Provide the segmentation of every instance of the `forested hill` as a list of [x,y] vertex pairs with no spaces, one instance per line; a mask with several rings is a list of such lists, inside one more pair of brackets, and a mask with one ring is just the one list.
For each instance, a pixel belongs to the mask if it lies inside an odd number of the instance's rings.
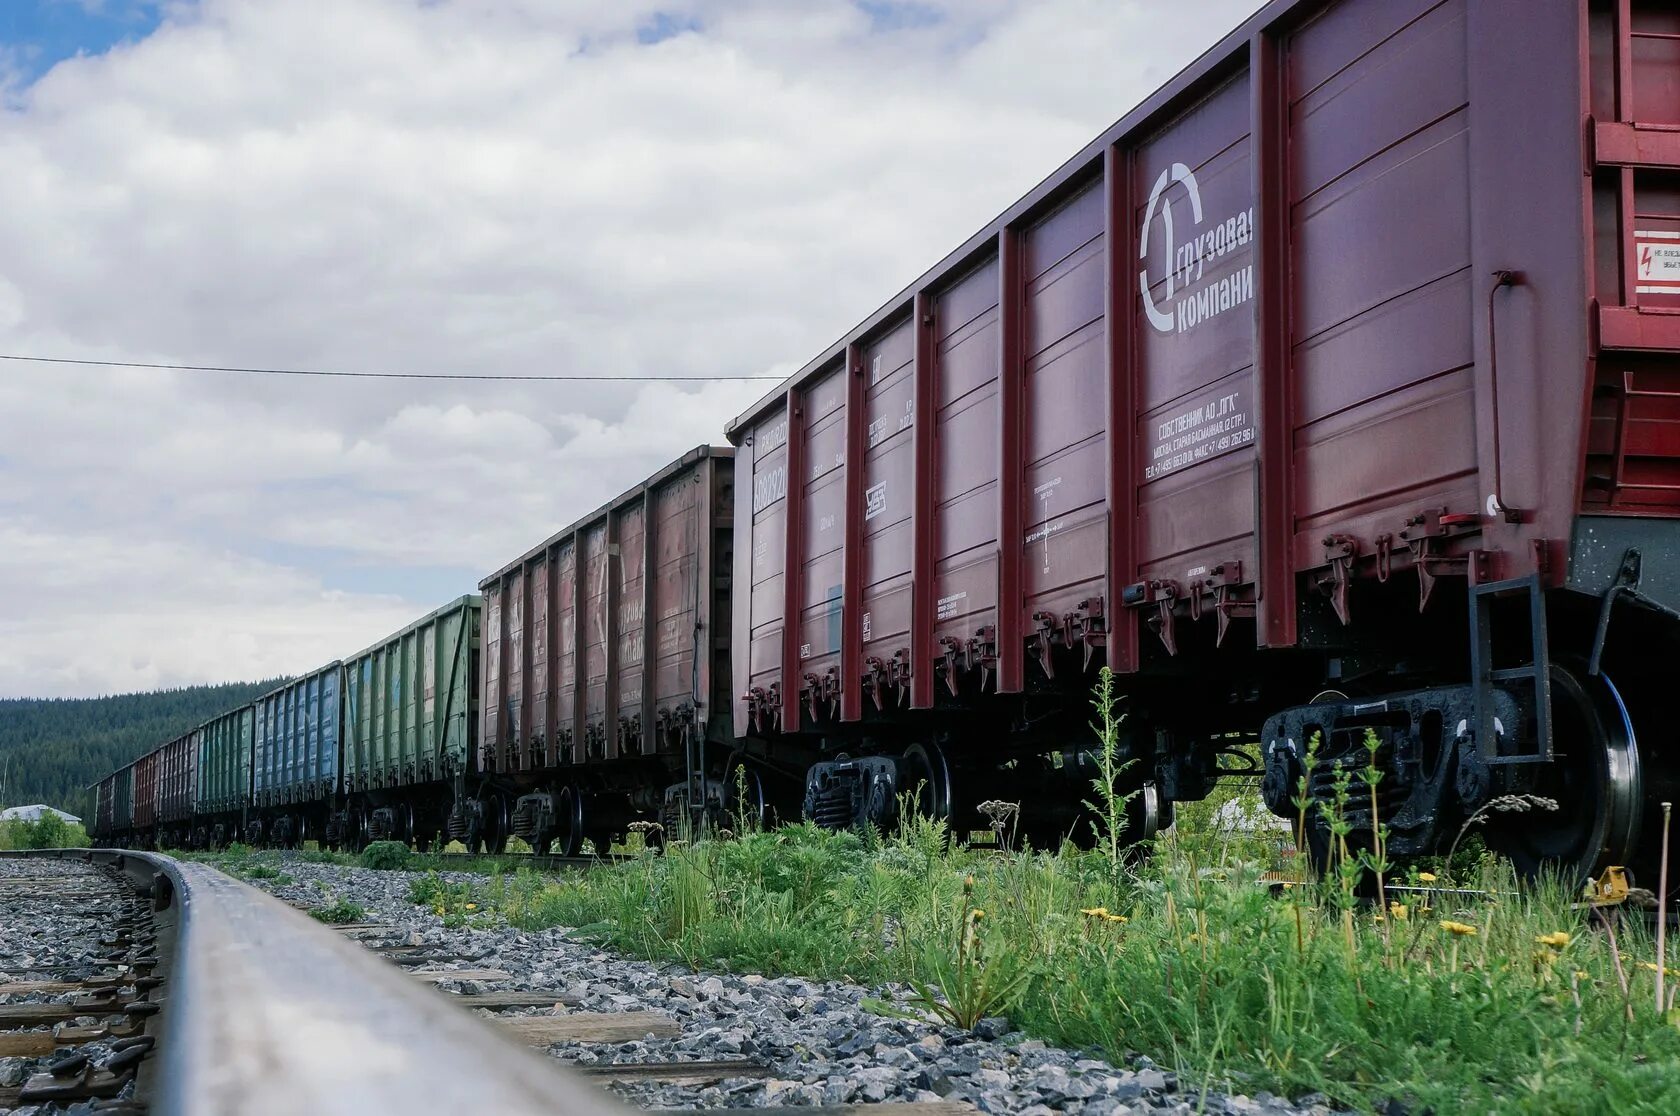
[[221,713],[248,702],[279,685],[279,680],[214,685],[87,699],[0,699],[0,772],[4,780],[0,806],[43,803],[69,811],[92,822],[93,796],[86,788],[117,767]]

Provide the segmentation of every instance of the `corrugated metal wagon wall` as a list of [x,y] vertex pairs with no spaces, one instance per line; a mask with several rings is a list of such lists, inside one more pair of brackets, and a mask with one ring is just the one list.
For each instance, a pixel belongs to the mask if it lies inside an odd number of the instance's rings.
[[199,810],[205,812],[239,811],[249,804],[251,777],[250,763],[258,705],[252,704],[227,713],[208,722],[201,727],[198,775]]
[[259,698],[256,704],[255,742],[253,756],[253,798],[257,805],[268,806],[320,800],[336,793],[340,759],[341,723],[341,664],[336,662]]
[[344,782],[347,791],[425,783],[450,777],[464,770],[475,750],[478,727],[478,688],[474,674],[479,648],[481,597],[466,595],[368,649],[345,660]]
[[[730,426],[752,497],[737,509],[735,728],[741,734],[795,730],[821,720],[931,708],[966,685],[1018,693],[1070,651],[1133,672],[1148,654],[1176,655],[1185,623],[1258,647],[1295,647],[1302,601],[1323,591],[1343,626],[1354,623],[1347,583],[1410,568],[1462,570],[1471,549],[1486,581],[1539,575],[1557,585],[1580,503],[1644,511],[1680,508],[1680,386],[1672,356],[1680,337],[1680,247],[1668,281],[1665,243],[1680,244],[1680,149],[1673,141],[1676,15],[1664,4],[1487,0],[1277,0]],[[1582,403],[1594,397],[1589,460],[1569,449],[1587,445]],[[1589,319],[1614,359],[1593,365]]]
[[728,732],[715,718],[726,713],[729,675],[718,648],[727,648],[728,620],[718,615],[728,584],[733,452],[702,446],[483,582],[485,648],[480,746],[484,771],[517,772],[662,753],[677,749],[687,725],[721,737]]

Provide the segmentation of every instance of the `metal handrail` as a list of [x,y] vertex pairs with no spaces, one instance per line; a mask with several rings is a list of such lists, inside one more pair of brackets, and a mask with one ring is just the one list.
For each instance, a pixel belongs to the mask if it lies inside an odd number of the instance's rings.
[[565,1071],[559,1064],[509,1040],[477,1017],[299,911],[208,866],[137,851],[74,849],[33,853],[111,865],[140,880],[150,876],[154,906],[174,909],[174,948],[168,968],[154,1112],[176,1116],[364,1116],[370,1114],[459,1116],[460,1112],[620,1114],[632,1110]]

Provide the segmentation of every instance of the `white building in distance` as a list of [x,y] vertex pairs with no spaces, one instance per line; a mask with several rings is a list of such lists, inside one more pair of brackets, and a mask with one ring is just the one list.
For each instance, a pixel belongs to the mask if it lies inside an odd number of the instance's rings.
[[0,822],[13,821],[37,822],[46,814],[54,814],[67,823],[78,823],[82,820],[78,817],[42,804],[33,804],[8,808],[0,811]]

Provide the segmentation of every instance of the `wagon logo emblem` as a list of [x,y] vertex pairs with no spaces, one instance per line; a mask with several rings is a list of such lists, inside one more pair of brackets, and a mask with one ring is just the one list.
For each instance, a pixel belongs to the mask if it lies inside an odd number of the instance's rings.
[[[1184,163],[1174,163],[1170,168],[1162,171],[1153,188],[1143,222],[1140,238],[1140,260],[1145,263],[1139,274],[1140,289],[1147,317],[1158,331],[1170,333],[1176,328],[1174,316],[1156,306],[1151,295],[1147,264],[1149,248],[1149,236],[1157,209],[1171,182],[1183,182],[1187,191],[1196,225],[1200,225],[1203,215],[1199,186],[1193,172]],[[1169,201],[1161,210],[1165,235],[1165,254],[1169,261],[1175,261],[1175,244],[1172,208]],[[1174,297],[1176,262],[1167,272],[1165,295],[1169,301]]]
[[[1151,192],[1139,236],[1139,288],[1146,316],[1157,332],[1182,334],[1205,320],[1248,302],[1254,293],[1251,263],[1202,286],[1202,280],[1211,265],[1217,273],[1219,260],[1251,243],[1254,211],[1248,209],[1203,229],[1204,209],[1200,188],[1194,172],[1184,163],[1174,163],[1160,173]],[[1165,238],[1164,256],[1168,263],[1161,303],[1157,303],[1149,277],[1150,234],[1159,212]],[[1173,209],[1167,193],[1175,183],[1183,186],[1189,200],[1195,236],[1181,245],[1176,238]]]

